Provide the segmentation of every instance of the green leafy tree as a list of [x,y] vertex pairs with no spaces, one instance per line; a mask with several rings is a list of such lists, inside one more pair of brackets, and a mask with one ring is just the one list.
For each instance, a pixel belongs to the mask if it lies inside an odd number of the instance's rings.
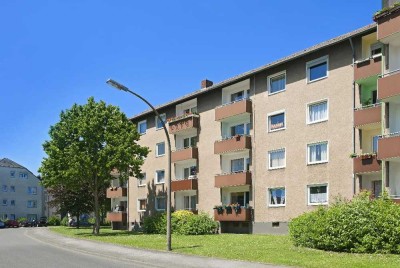
[[148,148],[136,144],[140,136],[137,132],[135,127],[117,106],[107,105],[102,101],[96,103],[92,96],[85,105],[74,104],[69,110],[62,111],[60,115],[60,121],[50,128],[49,134],[50,140],[44,142],[43,147],[47,156],[43,160],[39,171],[42,175],[42,183],[45,187],[50,188],[61,184],[70,190],[80,189],[82,185],[88,184],[93,202],[93,208],[95,217],[94,234],[99,234],[100,224],[100,207],[101,203],[100,196],[105,193],[113,178],[111,172],[118,169],[121,180],[127,180],[130,174],[136,176],[140,175],[140,168],[148,152]]

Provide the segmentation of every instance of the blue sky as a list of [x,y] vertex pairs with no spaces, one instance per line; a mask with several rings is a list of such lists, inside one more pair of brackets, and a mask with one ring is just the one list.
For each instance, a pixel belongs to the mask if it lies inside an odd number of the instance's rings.
[[49,127],[57,122],[61,111],[69,108],[75,103],[83,104],[91,96],[117,106],[130,117],[147,108],[138,100],[105,84],[106,79],[111,77],[139,93],[155,105],[163,103],[200,88],[200,81],[206,78],[216,83],[329,39],[372,23],[372,14],[380,8],[380,0],[367,1],[363,0],[313,0],[293,1],[251,0],[247,1],[225,0],[180,1],[88,0],[44,0],[30,1],[14,0],[0,2],[0,31],[1,35],[0,50],[0,75],[1,83],[0,112],[1,116],[0,147],[0,158],[7,157],[25,166],[36,174],[43,157],[42,143],[48,138]]

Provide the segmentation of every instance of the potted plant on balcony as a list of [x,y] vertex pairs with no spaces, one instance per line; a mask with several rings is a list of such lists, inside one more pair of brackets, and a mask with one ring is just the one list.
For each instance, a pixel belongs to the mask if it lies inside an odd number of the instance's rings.
[[234,210],[236,214],[240,213],[241,209],[241,205],[238,203],[234,204],[231,205],[231,206]]
[[355,153],[352,153],[348,156],[351,158],[355,158],[359,156]]
[[217,205],[213,207],[215,208],[213,209],[216,209],[218,214],[222,214],[224,210],[224,207],[221,205]]
[[227,214],[233,213],[232,212],[232,206],[230,205],[226,205],[225,208]]

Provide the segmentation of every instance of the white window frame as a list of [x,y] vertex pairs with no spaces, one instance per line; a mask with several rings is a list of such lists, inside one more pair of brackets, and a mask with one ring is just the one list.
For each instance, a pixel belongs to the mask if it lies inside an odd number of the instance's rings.
[[31,195],[37,195],[37,187],[33,186],[28,186],[28,194]]
[[[138,122],[137,126],[137,130],[140,135],[142,135],[146,134],[147,130],[147,120],[143,120],[139,122]],[[144,123],[146,124],[146,128],[145,132],[141,133],[140,130],[140,125],[142,124]]]
[[[307,102],[306,113],[306,124],[309,125],[315,124],[327,121],[329,120],[329,100],[327,99],[323,99],[316,101],[308,103]],[[326,119],[319,120],[313,121],[311,121],[309,120],[310,116],[310,106],[322,103],[325,102],[326,102],[327,109],[326,114],[327,114]]]
[[137,211],[140,212],[145,212],[146,210],[147,209],[144,210],[140,209],[140,201],[143,201],[144,200],[147,205],[147,199],[145,198],[138,198],[137,201]]
[[[286,195],[287,197],[286,191],[286,187],[284,186],[280,186],[282,187],[271,187],[267,188],[267,203],[268,207],[285,207],[286,205],[286,200],[287,202]],[[285,203],[283,204],[271,204],[271,194],[270,190],[274,190],[275,189],[284,189],[285,193],[284,197]]]
[[[146,186],[147,183],[146,182],[147,177],[146,172],[142,172],[144,173],[141,173],[142,178],[138,178],[138,187],[142,187]],[[145,183],[142,182],[144,181]]]
[[163,209],[158,208],[157,203],[158,205],[157,199],[164,199],[165,205],[166,207],[166,197],[164,196],[159,196],[155,197],[155,210],[160,211],[165,211],[166,209],[167,208]]
[[[327,163],[329,162],[329,142],[327,141],[322,141],[318,142],[315,142],[307,144],[307,158],[306,163],[307,161],[307,165],[311,165]],[[309,161],[310,157],[310,146],[314,145],[323,144],[326,143],[327,147],[327,155],[326,160],[324,160],[312,162]]]
[[[329,202],[329,187],[328,183],[321,183],[319,184],[313,184],[307,185],[307,204],[310,206],[327,205]],[[326,186],[326,202],[312,203],[310,201],[310,188],[315,187],[319,187],[321,186]]]
[[[37,208],[37,201],[35,200],[28,200],[27,203],[27,208]],[[31,204],[32,204],[32,206],[28,205]]]
[[15,171],[13,170],[11,171],[10,172],[10,176],[11,178],[15,178]]
[[[267,127],[268,133],[270,133],[285,130],[286,128],[286,111],[284,110],[279,110],[281,111],[276,111],[272,113],[267,114]],[[284,127],[277,129],[271,130],[271,117],[283,113],[284,115]]]
[[[319,81],[329,77],[329,57],[330,56],[326,55],[324,56],[308,62],[306,64],[306,72],[307,78],[306,80],[307,84]],[[324,62],[326,62],[327,66],[327,71],[326,76],[321,77],[313,80],[310,80],[310,68]]]
[[[269,170],[282,169],[286,167],[286,148],[278,148],[280,149],[276,149],[268,151],[268,168]],[[271,167],[271,153],[279,151],[283,151],[282,150],[284,151],[284,164],[283,166],[275,167]]]
[[[278,73],[276,73],[267,77],[267,85],[268,95],[273,95],[286,91],[287,78],[286,74],[286,70]],[[273,92],[271,93],[270,83],[271,79],[275,78],[283,75],[285,75],[285,85],[284,89],[283,89],[279,91]]]
[[[156,184],[164,184],[165,182],[165,170],[163,169],[159,170],[156,170],[155,175],[156,180]],[[158,171],[164,171],[164,181],[163,182],[159,182],[158,173]]]
[[[160,130],[164,128],[162,127],[164,126],[158,127],[158,122],[162,123],[159,121],[159,120],[158,116],[155,116],[155,120],[156,124],[155,123],[156,130]],[[166,114],[164,113],[159,115],[161,116],[160,117],[163,119],[164,123],[165,125],[167,121],[166,120]]]
[[22,179],[28,179],[28,174],[24,172],[20,172],[19,174],[19,178]]
[[[156,157],[160,157],[165,156],[166,147],[165,142],[160,142],[156,144],[156,151],[155,149],[156,153]],[[159,154],[158,150],[159,150],[158,146],[161,144],[164,144],[164,154]]]

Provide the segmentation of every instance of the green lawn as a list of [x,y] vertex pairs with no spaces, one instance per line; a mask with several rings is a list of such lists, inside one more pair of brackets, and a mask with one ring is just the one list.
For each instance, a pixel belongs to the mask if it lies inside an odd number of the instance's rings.
[[[360,254],[353,254],[326,252],[318,250],[294,247],[291,243],[288,236],[264,235],[222,234],[218,235],[186,236],[172,235],[172,247],[174,252],[189,254],[240,260],[260,262],[265,263],[287,265],[301,267],[379,267],[400,267],[400,256],[396,255]],[[86,228],[80,229],[61,227],[51,227],[52,231],[75,238],[95,240],[105,242],[134,247],[159,250],[165,250],[166,246],[166,239],[165,235],[154,235],[136,234],[125,231],[114,231],[107,228],[102,228],[99,236],[93,236],[90,229]]]

